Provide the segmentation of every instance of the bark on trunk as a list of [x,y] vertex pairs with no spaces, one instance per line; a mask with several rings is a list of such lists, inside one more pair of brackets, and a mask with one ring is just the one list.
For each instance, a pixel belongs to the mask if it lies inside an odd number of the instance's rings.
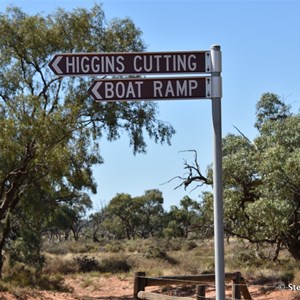
[[295,260],[300,260],[300,240],[299,240],[295,238],[291,239],[290,239],[288,243],[288,250]]
[[3,249],[5,245],[6,240],[10,232],[10,210],[8,210],[6,215],[5,220],[3,225],[4,225],[3,233],[0,239],[0,278],[2,278],[2,271],[4,260],[5,259],[3,253]]

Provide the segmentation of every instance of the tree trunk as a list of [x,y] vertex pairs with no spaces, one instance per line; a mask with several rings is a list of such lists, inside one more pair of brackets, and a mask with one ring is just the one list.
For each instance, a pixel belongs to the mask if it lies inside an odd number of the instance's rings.
[[10,208],[7,212],[5,219],[5,221],[3,225],[4,226],[3,233],[0,239],[0,278],[2,278],[2,271],[4,260],[5,259],[3,253],[3,249],[5,245],[6,239],[8,236],[10,232]]
[[288,250],[295,260],[300,260],[300,240],[299,240],[295,238],[290,238],[287,246]]
[[79,230],[74,229],[72,230],[71,228],[71,230],[73,233],[74,240],[77,242],[79,239]]
[[277,261],[279,254],[280,251],[282,246],[282,242],[280,241],[281,240],[277,241],[276,245],[276,249],[272,260],[275,262],[276,261]]
[[95,243],[99,243],[100,241],[97,237],[96,232],[94,232],[93,235],[93,242]]

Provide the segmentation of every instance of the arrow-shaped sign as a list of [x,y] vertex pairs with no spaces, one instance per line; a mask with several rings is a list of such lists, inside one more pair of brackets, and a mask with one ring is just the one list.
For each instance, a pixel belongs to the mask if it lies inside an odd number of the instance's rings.
[[56,55],[51,61],[49,65],[49,66],[56,75],[63,75],[63,71],[61,69],[58,64],[59,64],[63,57],[62,55]]
[[211,77],[176,77],[174,78],[154,78],[132,79],[121,79],[99,80],[94,81],[89,91],[95,100],[102,101],[126,101],[149,100],[180,99],[207,99],[212,97]]
[[98,100],[102,100],[103,99],[100,93],[98,92],[102,83],[101,81],[96,81],[98,82],[94,82],[96,83],[92,86],[90,91],[94,98]]
[[88,75],[145,74],[166,74],[183,73],[187,74],[192,73],[196,74],[203,73],[211,73],[211,66],[210,51],[195,51],[193,52],[148,52],[116,53],[68,53],[56,54],[50,62],[49,66],[56,75],[63,76]]

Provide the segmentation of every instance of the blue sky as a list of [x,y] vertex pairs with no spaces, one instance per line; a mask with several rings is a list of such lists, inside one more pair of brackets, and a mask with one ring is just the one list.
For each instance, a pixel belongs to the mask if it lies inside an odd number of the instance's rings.
[[[102,0],[103,8],[108,21],[115,17],[130,17],[143,33],[143,38],[147,46],[147,51],[180,51],[209,50],[214,43],[221,46],[223,62],[223,94],[222,103],[223,135],[236,132],[233,126],[237,126],[245,135],[252,139],[257,135],[253,127],[255,120],[255,105],[264,91],[276,93],[297,111],[300,106],[300,58],[299,54],[300,46],[299,32],[300,26],[300,1],[252,1],[150,0]],[[188,195],[194,199],[199,199],[200,190],[191,192],[173,188],[180,183],[175,181],[164,185],[160,185],[176,175],[183,175],[183,159],[191,160],[194,158],[188,153],[178,152],[189,148],[197,150],[200,165],[204,171],[212,161],[212,143],[211,100],[176,100],[176,101],[159,101],[160,119],[170,122],[175,128],[177,132],[172,141],[172,146],[157,145],[149,140],[147,154],[133,155],[126,136],[111,144],[103,140],[101,150],[105,163],[95,169],[95,177],[98,184],[98,194],[92,197],[96,208],[106,203],[118,193],[123,192],[135,196],[142,195],[146,189],[158,188],[163,192],[166,208],[173,204],[177,205],[184,195]],[[34,0],[0,0],[0,11],[4,11],[7,6],[11,4],[20,7],[30,15],[40,12],[49,13],[60,6],[68,10],[80,7],[91,8],[95,1],[85,0],[46,1]]]

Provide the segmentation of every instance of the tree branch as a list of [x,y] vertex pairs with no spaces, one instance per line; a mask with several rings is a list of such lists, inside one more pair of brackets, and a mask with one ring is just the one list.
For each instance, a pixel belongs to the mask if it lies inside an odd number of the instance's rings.
[[193,152],[194,154],[194,160],[192,164],[188,163],[185,159],[184,164],[184,169],[188,170],[188,175],[183,177],[181,176],[176,176],[171,179],[165,183],[162,184],[164,184],[169,183],[175,179],[178,179],[182,181],[181,183],[174,188],[174,190],[183,186],[185,190],[194,182],[201,183],[196,185],[197,186],[192,189],[192,191],[201,186],[205,185],[212,185],[212,181],[210,180],[201,173],[200,167],[198,163],[197,155],[197,151],[195,150],[184,150],[179,152]]

